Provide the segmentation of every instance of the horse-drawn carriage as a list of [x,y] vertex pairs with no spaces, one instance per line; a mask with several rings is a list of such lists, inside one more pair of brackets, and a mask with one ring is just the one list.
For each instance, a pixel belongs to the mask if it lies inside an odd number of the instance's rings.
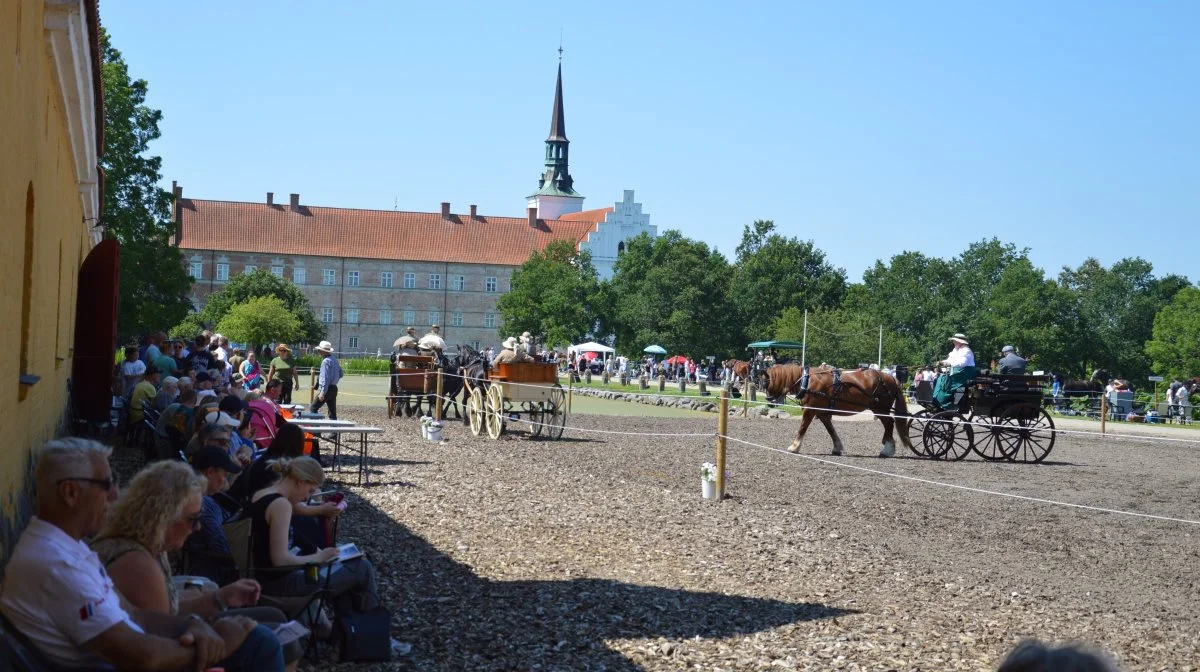
[[917,399],[925,408],[910,416],[909,433],[913,451],[920,456],[936,459],[961,460],[973,451],[985,460],[998,461],[1041,462],[1051,452],[1056,436],[1053,420],[1044,407],[1044,386],[1049,380],[1049,376],[992,374],[984,372],[956,393],[954,409],[941,409],[930,399]]
[[478,437],[485,430],[490,438],[497,439],[503,433],[507,422],[519,420],[521,415],[527,418],[532,435],[536,437],[543,434],[552,439],[561,438],[566,422],[566,395],[557,378],[557,364],[553,362],[510,362],[499,364],[484,377],[467,380],[467,412],[472,433]]
[[436,398],[436,375],[437,361],[434,355],[408,355],[394,354],[391,361],[389,393],[387,399],[388,417],[409,417],[422,414],[423,408],[427,414],[432,414]]

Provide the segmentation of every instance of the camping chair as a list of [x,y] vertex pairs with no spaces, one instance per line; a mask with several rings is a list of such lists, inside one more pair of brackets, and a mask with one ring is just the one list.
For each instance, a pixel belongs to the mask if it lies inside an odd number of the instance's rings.
[[[318,579],[310,592],[302,595],[274,595],[263,591],[260,595],[260,606],[276,607],[290,619],[297,619],[303,615],[309,615],[310,630],[314,630],[329,595],[328,588],[332,573],[327,571],[321,580],[321,570],[332,566],[335,561],[282,568],[256,568],[253,564],[252,521],[248,518],[242,518],[226,524],[224,528],[230,547],[233,559],[242,578],[250,578],[265,584],[286,574],[298,570],[309,572],[316,570]],[[315,635],[310,637],[306,655],[309,651],[316,652],[317,644]]]

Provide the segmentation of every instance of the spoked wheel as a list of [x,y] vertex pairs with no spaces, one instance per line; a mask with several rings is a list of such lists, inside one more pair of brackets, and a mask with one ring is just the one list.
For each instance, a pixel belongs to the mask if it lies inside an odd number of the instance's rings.
[[566,417],[566,396],[561,386],[556,383],[552,387],[549,398],[544,407],[544,421],[546,425],[546,434],[548,438],[556,440],[561,438],[565,427]]
[[474,436],[478,436],[482,433],[485,419],[484,402],[484,395],[480,389],[477,388],[470,391],[467,404],[468,408],[467,410],[471,431]]
[[530,424],[529,426],[532,438],[535,438],[541,435],[543,430],[544,417],[543,404],[540,402],[523,402],[522,406],[524,410],[524,414],[529,418]]
[[504,430],[504,407],[501,386],[495,384],[488,387],[486,398],[485,411],[486,419],[485,423],[488,434],[491,439],[498,439]]
[[1027,463],[1040,463],[1050,454],[1056,438],[1056,434],[1053,421],[1049,414],[1037,404],[1029,403],[1021,403],[1008,407],[1000,420],[1001,428],[1000,440],[1009,448],[1009,459]]
[[923,409],[914,413],[909,417],[908,434],[910,450],[919,457],[931,457],[923,441],[923,431],[927,421],[932,414],[928,409]]
[[1001,420],[999,416],[988,415],[982,416],[971,415],[970,422],[974,425],[976,432],[976,440],[973,446],[974,452],[987,461],[1003,461],[1012,459],[1012,447],[1009,442],[1003,441],[1004,429],[1000,425]]
[[929,418],[924,427],[922,437],[925,448],[934,459],[961,460],[972,451],[973,437],[972,425],[955,410],[948,410],[935,413]]

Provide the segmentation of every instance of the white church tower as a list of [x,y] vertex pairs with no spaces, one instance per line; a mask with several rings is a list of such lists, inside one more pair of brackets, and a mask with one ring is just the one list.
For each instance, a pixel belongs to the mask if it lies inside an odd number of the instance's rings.
[[642,204],[634,202],[634,190],[624,190],[622,201],[615,203],[611,211],[606,213],[604,221],[597,224],[596,230],[588,234],[585,240],[580,243],[579,248],[590,252],[592,262],[600,279],[605,280],[612,278],[614,265],[630,240],[643,233],[648,234],[651,239],[656,237],[656,227],[649,223],[649,214],[642,212]]
[[568,157],[569,141],[566,136],[562,91],[561,52],[560,47],[560,58],[549,138],[546,141],[545,170],[539,181],[539,189],[527,198],[527,207],[537,208],[537,216],[541,219],[551,220],[560,218],[565,214],[582,212],[584,197],[573,190],[573,180],[568,171]]

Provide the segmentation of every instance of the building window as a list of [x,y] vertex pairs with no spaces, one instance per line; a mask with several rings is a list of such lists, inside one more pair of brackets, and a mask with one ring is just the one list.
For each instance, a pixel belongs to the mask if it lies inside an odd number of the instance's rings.
[[393,276],[392,272],[385,271],[380,273],[380,288],[393,288]]
[[441,315],[440,311],[429,311],[428,316],[430,325],[440,325]]
[[333,308],[327,308],[322,308],[322,321],[325,323],[332,323],[334,316],[334,312]]
[[497,292],[497,278],[493,276],[488,276],[485,280],[485,292]]
[[485,313],[484,318],[484,328],[495,328],[495,313]]
[[359,345],[359,337],[349,337],[349,342],[348,346],[352,351],[358,349]]
[[452,326],[459,327],[463,326],[463,313],[460,311],[455,311],[452,313],[451,324]]
[[403,319],[406,326],[414,326],[415,318],[415,311],[409,310],[405,310],[403,313]]
[[430,274],[428,282],[428,289],[434,290],[441,289],[441,274]]
[[306,270],[303,268],[293,268],[293,282],[296,284],[301,285],[305,283],[306,279]]
[[194,261],[189,263],[189,275],[195,280],[201,280],[202,278],[203,263]]
[[271,273],[277,277],[282,278],[284,277],[284,266],[271,266]]
[[379,311],[379,323],[383,325],[390,325],[392,322],[392,314],[391,310],[384,309]]
[[253,273],[256,269],[256,265],[245,264],[243,272],[245,274],[249,274]]
[[215,278],[218,281],[227,281],[229,276],[229,263],[216,263]]
[[336,271],[333,269],[323,269],[323,285],[336,285]]
[[349,271],[347,274],[347,286],[354,287],[360,286],[360,271]]
[[452,275],[451,288],[455,291],[465,291],[465,275]]
[[354,324],[358,323],[359,314],[359,310],[355,308],[351,308],[346,310],[346,322],[350,324]]
[[415,277],[415,273],[409,272],[404,273],[404,288],[409,289],[414,289],[416,284]]

